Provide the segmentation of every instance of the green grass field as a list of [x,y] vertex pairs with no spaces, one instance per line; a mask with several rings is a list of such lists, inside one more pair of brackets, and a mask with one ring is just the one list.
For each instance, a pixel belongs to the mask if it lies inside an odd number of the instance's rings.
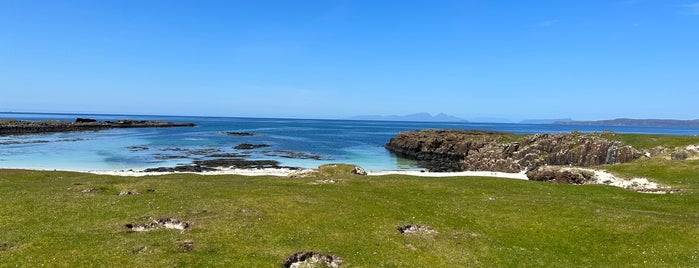
[[[599,184],[579,186],[481,177],[427,178],[395,175],[375,177],[351,175],[347,166],[329,167],[314,176],[305,178],[251,177],[232,175],[207,176],[188,174],[141,177],[120,177],[79,173],[17,170],[0,170],[0,267],[81,266],[171,267],[176,266],[281,267],[288,256],[298,251],[315,251],[342,257],[344,267],[529,267],[533,266],[580,267],[694,267],[699,266],[699,160],[675,160],[652,158],[603,168],[623,176],[642,176],[679,189],[680,193],[661,195],[639,193]],[[131,232],[124,224],[143,223],[166,217],[174,217],[193,224],[187,231],[160,229],[147,232]],[[431,226],[437,233],[403,235],[396,228],[409,223]],[[118,196],[123,190],[138,190],[139,195]],[[337,183],[315,183],[323,179],[334,179]]]

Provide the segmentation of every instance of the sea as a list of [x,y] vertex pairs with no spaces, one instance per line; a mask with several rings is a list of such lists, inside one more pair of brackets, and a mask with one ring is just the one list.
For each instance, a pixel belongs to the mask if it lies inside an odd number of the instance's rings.
[[[5,136],[0,136],[0,168],[9,168],[92,171],[142,170],[150,168],[192,164],[196,160],[212,159],[235,155],[251,160],[277,160],[281,166],[312,168],[331,163],[345,163],[358,165],[368,170],[416,170],[421,169],[415,161],[400,158],[385,149],[384,145],[401,131],[425,129],[455,129],[500,131],[520,134],[611,131],[623,133],[686,135],[699,135],[699,129],[693,128],[624,127],[539,124],[448,122],[416,122],[303,119],[216,117],[132,115],[26,113],[0,113],[0,119],[35,120],[74,120],[79,117],[113,121],[120,119],[141,120],[152,120],[195,123],[196,127],[112,129],[97,131]],[[250,149],[235,149],[240,144],[266,145],[266,147]],[[229,136],[225,132],[243,132],[256,134],[252,136]]]

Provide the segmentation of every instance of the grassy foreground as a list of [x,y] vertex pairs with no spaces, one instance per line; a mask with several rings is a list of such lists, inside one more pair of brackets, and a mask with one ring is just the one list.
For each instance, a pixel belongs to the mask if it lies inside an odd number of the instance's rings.
[[[248,177],[231,175],[207,176],[186,174],[146,177],[117,177],[78,173],[0,170],[0,266],[191,266],[280,267],[288,256],[299,251],[316,251],[335,255],[344,258],[343,267],[356,267],[569,266],[699,266],[699,160],[657,161],[611,166],[617,172],[639,175],[642,166],[659,181],[681,188],[682,193],[665,195],[642,194],[612,187],[595,185],[577,186],[491,178],[423,178],[404,176],[367,177],[349,174],[347,167],[328,168],[321,174],[307,178]],[[193,224],[188,231],[160,229],[147,232],[130,232],[124,225],[128,223],[144,223],[161,217],[176,217]],[[433,234],[403,235],[396,228],[409,223],[428,225],[438,232]],[[122,190],[138,190],[140,195],[117,196]],[[316,180],[331,178],[339,183],[314,184]]]

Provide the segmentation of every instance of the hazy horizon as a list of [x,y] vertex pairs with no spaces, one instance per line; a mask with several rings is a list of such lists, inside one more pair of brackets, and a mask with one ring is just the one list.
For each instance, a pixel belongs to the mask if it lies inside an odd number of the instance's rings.
[[337,1],[262,1],[248,2],[206,1],[184,2],[158,1],[0,1],[0,111],[66,113],[132,114],[333,119],[364,115],[446,114],[461,118],[502,118],[511,120],[571,118],[575,120],[599,120],[620,118],[699,119],[699,110],[694,109],[699,90],[699,1],[665,1],[503,2],[480,1]]

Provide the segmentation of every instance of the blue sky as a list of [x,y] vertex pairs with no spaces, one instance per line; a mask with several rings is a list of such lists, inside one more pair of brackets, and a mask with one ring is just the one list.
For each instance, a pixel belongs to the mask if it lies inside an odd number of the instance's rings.
[[0,0],[0,111],[69,112],[280,117],[335,118],[369,114],[385,115],[424,112],[449,114],[463,118],[500,117],[515,121],[532,118],[608,119],[621,117],[699,119],[699,0],[677,1],[646,0],[592,1],[405,1],[72,1]]

